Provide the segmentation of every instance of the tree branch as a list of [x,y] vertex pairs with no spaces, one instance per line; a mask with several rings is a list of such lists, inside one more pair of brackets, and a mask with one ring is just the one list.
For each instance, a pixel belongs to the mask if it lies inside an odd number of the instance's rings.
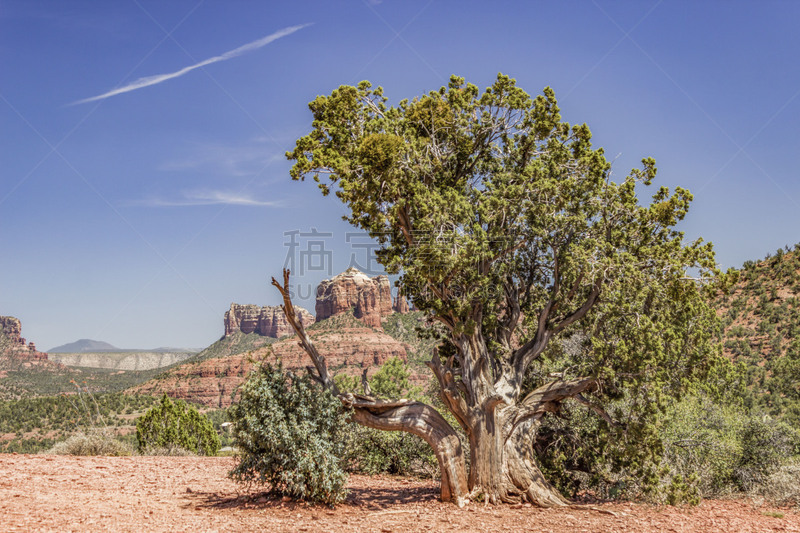
[[280,292],[283,298],[284,303],[282,306],[285,316],[299,338],[300,345],[304,350],[310,356],[319,375],[319,380],[324,387],[332,392],[335,396],[339,396],[339,391],[335,383],[329,375],[326,361],[324,356],[319,353],[296,315],[289,291],[289,283],[290,269],[283,269],[283,275],[284,281],[283,286],[273,277],[271,282]]
[[575,400],[584,405],[593,411],[606,421],[610,426],[614,426],[616,424],[607,412],[601,407],[592,403],[581,394],[577,394],[574,398]]
[[600,283],[596,281],[587,299],[580,308],[565,316],[553,330],[555,334],[562,331],[570,325],[584,317],[596,302],[601,290]]
[[590,392],[596,390],[599,385],[597,378],[585,377],[565,381],[563,380],[558,380],[551,382],[536,389],[527,395],[519,404],[526,407],[533,407],[552,402],[559,402],[585,392]]
[[548,328],[549,320],[552,309],[553,300],[550,300],[540,313],[537,332],[535,336],[512,354],[512,363],[518,376],[522,376],[529,365],[545,348],[551,337],[559,333],[572,324],[584,317],[595,304],[601,291],[601,284],[597,281],[582,306],[567,315],[554,326]]
[[440,466],[442,478],[441,489],[441,500],[452,501],[461,507],[465,504],[468,490],[464,457],[459,438],[453,429],[437,411],[428,405],[403,399],[396,405],[389,405],[393,402],[383,402],[384,406],[370,405],[354,405],[353,420],[364,426],[387,431],[402,431],[419,436],[429,444],[437,457]]
[[584,377],[570,380],[556,380],[540,387],[528,394],[514,409],[506,420],[506,435],[510,437],[521,423],[532,418],[539,419],[547,412],[556,413],[560,407],[561,402],[569,398],[575,398],[585,392],[595,391],[600,386],[597,378]]
[[465,431],[468,429],[469,408],[464,397],[462,395],[454,376],[451,368],[445,368],[441,363],[438,348],[434,348],[431,361],[426,362],[427,366],[431,369],[440,384],[442,400],[449,408]]

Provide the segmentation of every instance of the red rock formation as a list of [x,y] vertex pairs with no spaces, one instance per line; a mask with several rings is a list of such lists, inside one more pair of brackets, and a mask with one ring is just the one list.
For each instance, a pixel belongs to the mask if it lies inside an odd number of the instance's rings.
[[18,358],[36,360],[47,360],[47,354],[37,350],[34,342],[26,343],[26,339],[21,337],[21,324],[20,320],[14,317],[6,316],[0,316],[0,356],[5,356]]
[[209,359],[203,361],[181,365],[168,371],[157,378],[146,382],[126,391],[133,394],[143,394],[157,396],[165,393],[172,397],[202,404],[209,407],[220,408],[228,407],[238,399],[238,389],[252,369],[253,364],[248,353],[233,356]]
[[323,280],[317,288],[316,299],[316,320],[320,321],[335,315],[348,312],[352,309],[354,316],[370,326],[377,328],[381,328],[381,318],[392,314],[392,301],[390,284],[388,278],[382,275],[374,278],[370,278],[355,268],[351,268],[329,280]]
[[394,312],[402,314],[406,314],[410,311],[408,302],[404,295],[398,292],[397,296],[392,307]]
[[[352,268],[330,280],[323,281],[317,289],[317,321],[352,310],[354,315],[363,322],[364,326],[346,326],[333,329],[309,329],[317,347],[326,357],[329,368],[334,374],[343,373],[360,376],[363,368],[377,367],[393,356],[407,361],[407,345],[374,328],[381,328],[381,318],[392,313],[392,300],[389,279],[385,276],[370,278],[356,269]],[[285,369],[304,374],[311,361],[293,336],[254,351],[189,363],[173,368],[155,379],[135,387],[127,392],[155,395],[166,393],[170,396],[204,404],[210,407],[227,407],[238,400],[238,389],[252,369],[252,360],[280,358]],[[277,338],[293,333],[280,307],[231,304],[230,310],[225,313],[225,335],[229,336],[238,330],[247,333],[256,332],[262,335]],[[306,328],[314,323],[314,317],[302,308],[294,307]]]
[[[255,305],[243,305],[232,303],[230,310],[225,313],[224,321],[225,329],[225,336],[229,336],[238,330],[247,333],[255,332],[261,335],[275,338],[294,333],[280,306],[273,306],[259,307]],[[295,310],[305,328],[316,322],[314,318],[307,310],[295,306]]]
[[[308,356],[299,346],[295,337],[290,337],[252,352],[184,364],[168,371],[157,378],[127,390],[131,393],[146,394],[158,396],[165,392],[170,396],[204,404],[210,407],[227,407],[239,399],[238,389],[252,369],[253,360],[266,360],[272,362],[279,357],[285,369],[304,374],[306,367],[312,364]],[[334,330],[309,330],[318,349],[325,355],[329,368],[334,374],[345,373],[352,375],[361,375],[362,368],[377,366],[394,356],[407,360],[406,345],[381,332],[377,332],[367,327],[347,327]]]
[[24,344],[25,340],[21,336],[21,323],[18,318],[7,316],[0,316],[0,328],[8,341],[8,342],[16,344]]

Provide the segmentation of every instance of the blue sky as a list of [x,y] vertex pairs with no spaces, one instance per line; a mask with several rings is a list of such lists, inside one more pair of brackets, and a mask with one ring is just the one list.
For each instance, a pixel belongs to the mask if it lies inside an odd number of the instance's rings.
[[[516,78],[521,87],[536,95],[547,84],[555,89],[565,120],[587,123],[621,177],[644,156],[654,156],[660,169],[657,184],[690,188],[696,199],[683,228],[689,236],[713,241],[722,267],[735,266],[800,241],[800,189],[796,159],[800,149],[800,32],[796,32],[800,4],[793,2],[399,2],[308,2],[155,1],[75,2],[0,2],[0,314],[20,317],[24,335],[45,349],[81,338],[104,340],[120,347],[206,346],[222,335],[222,315],[231,303],[278,304],[277,292],[267,283],[291,257],[305,272],[296,278],[300,297],[320,280],[355,263],[367,268],[368,243],[339,219],[343,211],[333,197],[323,198],[312,182],[291,182],[283,153],[311,128],[307,102],[338,87],[365,79],[382,86],[392,102],[440,87],[455,73],[480,86],[489,85],[499,71]],[[125,86],[132,90],[87,101]],[[297,301],[313,310],[312,297]]]

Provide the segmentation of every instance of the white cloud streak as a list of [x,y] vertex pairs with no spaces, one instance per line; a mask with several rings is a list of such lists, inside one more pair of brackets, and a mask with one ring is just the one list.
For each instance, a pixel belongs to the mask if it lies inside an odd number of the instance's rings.
[[198,206],[227,205],[257,207],[282,207],[282,201],[266,201],[258,200],[245,194],[222,191],[204,191],[200,192],[191,192],[185,193],[181,199],[173,200],[154,198],[136,203],[134,204],[148,207],[187,207]]
[[171,73],[162,74],[140,78],[124,86],[99,95],[76,101],[69,105],[76,105],[100,100],[164,82],[181,76],[199,68],[215,63],[228,60],[258,49],[276,40],[291,34],[310,25],[310,23],[285,28],[267,36],[224,53]]
[[193,171],[220,175],[230,177],[255,176],[261,173],[271,164],[286,160],[284,153],[276,153],[265,139],[258,138],[242,141],[237,144],[229,144],[209,142],[195,143],[184,149],[184,153],[177,158],[166,161],[158,166],[158,171],[175,172]]

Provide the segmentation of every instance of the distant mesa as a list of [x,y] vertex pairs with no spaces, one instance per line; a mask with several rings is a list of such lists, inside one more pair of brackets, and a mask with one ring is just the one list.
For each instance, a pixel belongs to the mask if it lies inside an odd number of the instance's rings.
[[49,353],[81,353],[104,352],[111,352],[120,351],[118,348],[106,342],[87,339],[81,339],[74,342],[58,346],[50,349]]
[[[239,331],[246,334],[255,332],[260,335],[275,338],[279,338],[294,332],[288,322],[280,306],[270,306],[260,307],[256,305],[244,305],[232,303],[230,308],[224,315],[225,337],[228,337]],[[315,319],[308,311],[303,308],[295,306],[295,312],[304,327],[308,327],[314,323]]]
[[25,338],[21,337],[21,323],[19,319],[9,316],[0,316],[0,356],[12,357],[16,359],[37,360],[47,360],[47,354],[37,350],[34,342],[27,342]]
[[121,371],[141,371],[170,366],[181,362],[193,356],[199,350],[166,347],[151,349],[120,349],[106,342],[87,339],[80,340],[59,346],[50,350],[49,359],[66,366],[73,367],[100,368]]
[[120,371],[142,371],[165,367],[179,363],[193,356],[194,352],[139,352],[120,351],[116,352],[88,352],[66,353],[49,353],[49,359],[70,367],[99,368]]

